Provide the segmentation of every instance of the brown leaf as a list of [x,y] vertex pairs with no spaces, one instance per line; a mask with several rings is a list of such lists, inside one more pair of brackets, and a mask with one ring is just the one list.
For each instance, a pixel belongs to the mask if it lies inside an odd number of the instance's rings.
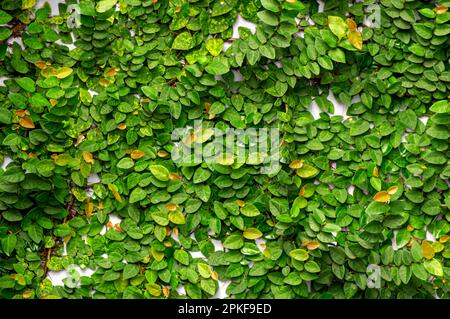
[[21,126],[24,128],[32,129],[36,127],[35,126],[32,120],[28,117],[24,117],[20,119],[19,124]]
[[145,154],[143,151],[139,150],[134,150],[130,153],[130,157],[133,159],[138,159],[142,158]]
[[172,203],[169,203],[164,206],[167,210],[172,211],[176,211],[178,206],[176,204]]
[[362,48],[362,36],[360,32],[356,30],[354,31],[350,31],[348,34],[348,39],[351,44],[360,51]]
[[42,70],[46,69],[49,66],[51,65],[47,62],[41,61],[37,61],[39,62],[35,62],[34,65],[41,70]]
[[347,18],[346,21],[348,27],[350,31],[355,31],[357,29],[357,25],[355,21],[349,18]]
[[433,258],[435,254],[435,252],[433,246],[425,240],[422,243],[421,247],[423,256],[427,259],[429,260]]
[[19,109],[15,111],[16,115],[20,117],[24,117],[25,115],[29,115],[29,112],[25,110],[21,109]]
[[178,181],[182,180],[182,177],[175,173],[170,173],[169,176],[168,176],[170,180],[178,180]]
[[108,69],[105,74],[105,76],[113,77],[117,75],[118,71],[115,67]]
[[320,247],[321,244],[318,242],[310,241],[312,242],[307,242],[306,245],[307,249],[310,250],[314,250]]
[[385,191],[381,191],[374,195],[373,199],[378,202],[385,203],[389,203],[390,199],[390,196],[388,192]]

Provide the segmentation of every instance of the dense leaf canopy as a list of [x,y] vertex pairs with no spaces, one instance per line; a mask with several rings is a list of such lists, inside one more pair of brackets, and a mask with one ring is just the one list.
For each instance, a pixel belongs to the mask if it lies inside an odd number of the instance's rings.
[[[450,1],[370,0],[361,1],[329,0],[321,5],[314,0],[68,0],[59,6],[59,15],[52,16],[49,4],[36,8],[36,0],[1,0],[0,13],[0,162],[7,158],[13,160],[0,173],[0,298],[207,298],[216,295],[219,281],[231,281],[225,292],[232,298],[444,298],[450,297],[450,192],[449,188],[450,62]],[[279,163],[269,172],[262,172],[264,153],[247,154],[242,162],[231,155],[217,162],[181,163],[174,160],[172,133],[178,128],[191,128],[200,120],[202,135],[192,131],[181,144],[212,147],[212,130],[260,128],[279,129]],[[67,270],[63,285],[53,285],[47,274]],[[238,18],[253,22],[257,29],[232,28]],[[345,114],[336,114],[334,99],[341,105]],[[92,269],[90,277],[81,270]],[[321,110],[314,118],[313,108]]]

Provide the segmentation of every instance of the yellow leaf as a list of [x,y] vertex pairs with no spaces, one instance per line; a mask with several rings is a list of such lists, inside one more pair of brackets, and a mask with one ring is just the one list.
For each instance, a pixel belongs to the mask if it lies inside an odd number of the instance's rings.
[[36,0],[22,0],[22,10],[30,9],[34,7],[36,4]]
[[112,184],[108,184],[108,187],[113,194],[113,195],[118,202],[121,203],[122,203],[122,200],[120,195],[117,190],[117,187],[116,186]]
[[106,79],[102,78],[99,80],[99,84],[104,87],[107,87],[110,83],[111,82]]
[[357,29],[357,25],[354,20],[353,20],[349,18],[347,18],[346,21],[348,27],[350,31],[355,31]]
[[90,202],[90,198],[88,197],[87,196],[85,209],[85,213],[88,219],[89,218],[93,215],[92,214],[94,206],[93,203]]
[[167,210],[174,212],[172,211],[176,211],[178,206],[176,204],[172,203],[169,203],[164,206]]
[[444,245],[442,243],[438,242],[434,242],[431,244],[433,248],[435,253],[441,252],[444,248]]
[[59,101],[55,99],[51,99],[49,100],[52,107],[54,107],[58,102]]
[[298,169],[302,167],[304,162],[304,160],[295,160],[290,163],[289,167],[293,169]]
[[243,236],[247,239],[253,240],[259,238],[263,235],[261,231],[255,228],[249,228],[244,231]]
[[237,203],[239,207],[243,207],[245,204],[246,203],[242,200],[238,200],[240,199],[236,200],[236,204]]
[[64,67],[60,68],[56,71],[55,76],[59,79],[63,79],[71,75],[73,71],[71,68],[67,67]]
[[374,167],[373,170],[373,175],[374,177],[378,177],[379,176],[379,172],[377,167]]
[[219,277],[217,272],[216,271],[212,271],[211,273],[211,277],[212,279],[217,281]]
[[348,34],[348,39],[351,44],[360,51],[362,48],[362,36],[360,32],[356,30],[354,31],[350,31]]
[[168,156],[170,154],[164,150],[159,150],[157,153],[158,157],[164,158]]
[[320,247],[320,243],[318,242],[310,241],[312,242],[307,242],[305,246],[306,246],[308,250],[314,250]]
[[116,224],[115,223],[114,228],[121,233],[124,233],[124,231],[121,227],[120,224]]
[[20,119],[19,124],[21,126],[24,128],[32,129],[35,128],[34,122],[28,117],[24,117]]
[[388,203],[390,200],[390,196],[388,192],[384,191],[381,191],[376,194],[375,195],[373,198],[375,201],[383,203]]
[[434,11],[437,12],[435,13],[439,15],[447,12],[448,11],[448,7],[442,6],[440,5],[435,8],[434,7]]
[[387,190],[387,191],[389,195],[394,195],[398,190],[398,186],[393,186],[391,187]]
[[130,157],[133,159],[138,159],[142,158],[145,154],[143,151],[139,150],[134,150],[130,153]]
[[164,286],[162,290],[163,294],[165,298],[168,298],[170,294],[170,288],[166,286]]
[[164,253],[165,252],[161,252],[156,250],[152,248],[151,251],[151,253],[155,260],[159,261],[158,262],[163,260],[164,256],[165,256]]
[[429,260],[433,258],[435,254],[435,252],[433,246],[425,240],[422,243],[421,247],[423,256],[427,259]]
[[93,164],[94,162],[93,156],[92,153],[85,151],[83,153],[83,158],[85,162],[89,164]]
[[263,250],[263,254],[266,258],[270,258],[272,257],[271,252],[269,248],[267,248]]
[[446,243],[450,238],[450,236],[446,235],[444,235],[440,237],[439,240],[440,243]]

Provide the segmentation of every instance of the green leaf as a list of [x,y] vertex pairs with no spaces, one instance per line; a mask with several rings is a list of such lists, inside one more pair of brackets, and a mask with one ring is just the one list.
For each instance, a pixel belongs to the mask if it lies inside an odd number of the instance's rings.
[[168,181],[169,179],[169,172],[167,168],[161,165],[150,165],[149,168],[151,172],[155,177],[156,178],[161,181]]
[[338,48],[328,51],[328,56],[334,61],[341,63],[346,63],[346,61],[345,54],[343,50],[339,48]]
[[241,214],[248,217],[254,217],[260,215],[260,211],[259,210],[254,204],[250,203],[245,203],[243,207],[240,210]]
[[224,248],[233,250],[238,249],[239,249],[243,246],[244,242],[241,236],[237,234],[233,234],[233,235],[228,236],[223,243]]
[[18,85],[25,90],[29,92],[35,92],[36,86],[35,88],[35,83],[32,79],[27,77],[22,77],[24,78],[19,78],[15,80]]
[[289,252],[289,256],[294,259],[298,261],[306,261],[309,257],[309,255],[307,251],[303,249],[294,249]]
[[173,211],[175,212],[170,212],[168,216],[169,221],[175,224],[180,225],[186,224],[186,220],[185,217],[181,211]]
[[230,68],[228,60],[224,57],[214,57],[210,63],[205,67],[205,69],[209,74],[216,75],[222,75],[229,72]]
[[296,173],[299,177],[307,179],[307,178],[311,178],[315,176],[319,173],[319,170],[313,166],[308,164],[303,164],[303,165],[301,168],[297,169]]
[[189,32],[185,31],[187,32],[183,32],[178,35],[177,35],[172,44],[172,49],[179,50],[188,50],[192,48],[194,44],[194,41],[192,36]]
[[131,264],[126,264],[123,271],[123,278],[124,280],[132,278],[138,275],[139,273],[140,268],[139,265]]
[[0,10],[0,24],[6,24],[10,22],[13,18],[11,15],[6,12],[2,10]]
[[224,44],[223,40],[220,38],[211,38],[206,41],[206,48],[210,54],[214,56],[218,56],[222,51]]
[[283,82],[277,81],[274,86],[272,86],[266,89],[266,92],[273,96],[278,97],[282,97],[286,92],[288,88],[288,86],[287,84]]
[[98,2],[96,6],[96,11],[100,13],[103,13],[109,10],[115,6],[117,2],[117,0],[102,0]]
[[16,247],[17,242],[17,238],[16,235],[12,234],[10,234],[1,239],[1,244],[3,252],[9,257]]
[[442,277],[444,274],[441,262],[436,259],[432,259],[430,260],[426,260],[423,265],[426,270],[427,271],[432,275],[439,277]]
[[123,169],[129,169],[133,167],[134,167],[134,162],[131,158],[125,157],[126,158],[122,158],[117,164],[117,167]]
[[257,13],[257,17],[264,23],[270,26],[276,26],[279,24],[279,20],[277,16],[273,13],[269,11],[265,10],[264,10]]
[[147,194],[146,191],[141,188],[136,188],[131,192],[130,197],[130,203],[133,203],[138,202],[146,198]]
[[183,250],[177,250],[174,252],[174,256],[175,260],[176,260],[182,264],[187,266],[188,264],[189,266],[190,260],[189,253]]
[[261,5],[266,9],[275,13],[276,13],[280,11],[280,7],[278,2],[275,0],[261,0]]
[[321,272],[320,271],[320,266],[314,261],[310,260],[305,263],[305,268],[308,272],[313,273]]
[[334,16],[328,16],[327,18],[328,26],[330,29],[338,38],[340,40],[345,37],[346,37],[348,27],[344,20],[340,17]]
[[435,102],[430,108],[430,109],[432,112],[441,114],[444,113],[450,113],[450,102],[449,102],[446,100],[440,100],[442,101]]

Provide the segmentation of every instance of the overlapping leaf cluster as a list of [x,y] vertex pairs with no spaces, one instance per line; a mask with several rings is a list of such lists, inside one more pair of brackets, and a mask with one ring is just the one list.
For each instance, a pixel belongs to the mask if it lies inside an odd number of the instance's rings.
[[[450,259],[449,126],[450,122],[449,1],[409,1],[405,0],[325,1],[323,10],[316,1],[280,0],[99,0],[67,1],[59,6],[60,16],[52,16],[48,4],[37,10],[35,0],[3,0],[0,5],[0,75],[5,83],[0,88],[0,159],[13,159],[0,173],[0,297],[5,298],[204,298],[216,295],[219,281],[230,282],[225,291],[232,298],[441,298],[449,297]],[[202,120],[204,128],[279,128],[281,166],[270,174],[261,174],[261,154],[250,154],[244,163],[236,163],[232,156],[221,162],[181,165],[171,159],[173,129],[193,126],[195,120]],[[233,38],[233,26],[238,16],[256,23],[256,32],[239,26],[239,38]],[[69,270],[63,286],[52,286],[48,273]],[[212,143],[193,132],[183,143]],[[346,115],[336,115],[331,95],[346,108]],[[314,119],[310,107],[314,102],[321,111],[320,117]],[[79,268],[94,270],[91,276],[79,274]],[[119,216],[121,223],[110,222],[111,215]],[[201,252],[204,258],[193,258],[192,252]]]

